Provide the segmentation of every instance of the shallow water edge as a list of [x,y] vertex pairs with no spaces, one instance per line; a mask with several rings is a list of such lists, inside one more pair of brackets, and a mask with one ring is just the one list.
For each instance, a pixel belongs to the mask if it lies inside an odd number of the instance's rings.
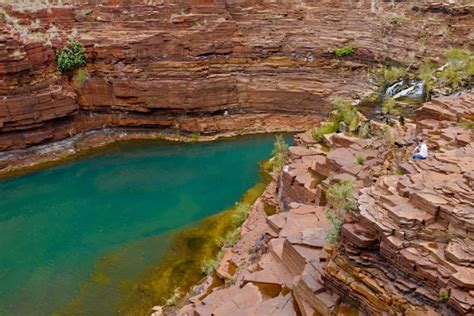
[[80,159],[92,156],[112,147],[121,145],[128,142],[151,141],[191,143],[202,142],[210,142],[222,140],[230,138],[264,134],[289,133],[300,132],[305,129],[299,125],[292,128],[286,126],[282,128],[275,128],[258,131],[238,132],[224,132],[211,135],[201,135],[198,133],[182,135],[175,131],[158,131],[139,129],[121,128],[107,129],[85,132],[67,139],[44,145],[35,146],[27,149],[8,151],[10,152],[0,152],[0,179],[4,179],[23,175]]

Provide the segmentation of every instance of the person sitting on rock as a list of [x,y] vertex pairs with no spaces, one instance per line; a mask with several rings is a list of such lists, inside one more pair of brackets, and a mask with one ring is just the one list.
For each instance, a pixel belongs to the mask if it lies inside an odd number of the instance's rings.
[[419,142],[418,146],[416,147],[412,156],[413,159],[426,159],[428,155],[428,149],[426,144],[423,139],[420,139]]

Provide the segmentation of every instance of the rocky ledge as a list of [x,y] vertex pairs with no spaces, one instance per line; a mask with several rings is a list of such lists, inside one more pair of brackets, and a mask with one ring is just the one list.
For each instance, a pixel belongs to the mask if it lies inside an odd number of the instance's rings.
[[[216,286],[211,277],[194,289],[194,296],[187,299],[187,305],[178,310],[167,309],[167,314],[188,315],[327,315],[353,312],[371,315],[470,315],[474,313],[474,199],[474,133],[459,124],[474,119],[474,94],[465,94],[459,97],[446,97],[433,100],[423,105],[417,112],[416,121],[401,125],[394,121],[389,125],[371,122],[372,139],[364,139],[340,133],[325,135],[322,144],[316,143],[309,132],[295,136],[296,145],[290,148],[286,164],[281,175],[275,178],[255,205],[241,232],[241,239],[235,246],[225,249],[225,255],[216,270],[217,277],[226,280],[225,286]],[[326,194],[330,186],[343,180],[350,180],[354,183],[357,205],[356,210],[345,215],[338,242],[331,244],[326,238],[333,225],[326,217],[328,210]],[[429,159],[413,161],[409,159],[410,147],[421,134],[426,138],[430,151]],[[269,208],[279,210],[275,215],[267,215]],[[162,309],[157,307],[154,315],[162,314]]]

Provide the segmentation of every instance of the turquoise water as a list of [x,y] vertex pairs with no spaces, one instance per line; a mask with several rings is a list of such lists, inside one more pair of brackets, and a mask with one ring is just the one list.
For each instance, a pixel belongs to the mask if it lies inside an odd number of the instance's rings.
[[[99,298],[100,304],[112,306],[120,302],[120,289],[129,286],[125,280],[133,280],[140,277],[142,272],[159,261],[169,242],[168,233],[232,206],[258,179],[258,162],[269,157],[274,139],[274,135],[261,135],[201,144],[186,144],[155,142],[122,144],[77,161],[24,176],[0,181],[0,315],[47,315],[62,310],[81,295],[100,295],[89,286],[92,279],[109,289],[106,296]],[[105,276],[93,272],[98,270],[111,272]],[[103,314],[103,308],[98,306],[96,314]]]

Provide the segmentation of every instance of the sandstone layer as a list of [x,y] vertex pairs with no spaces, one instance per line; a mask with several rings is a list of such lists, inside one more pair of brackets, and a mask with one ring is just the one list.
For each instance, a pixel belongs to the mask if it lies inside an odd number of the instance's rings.
[[[326,1],[249,1],[208,0],[164,1],[113,0],[95,1],[50,1],[46,4],[34,0],[2,5],[0,19],[0,151],[19,149],[63,139],[82,132],[110,127],[135,127],[215,134],[226,130],[219,121],[231,122],[236,127],[260,114],[282,115],[288,124],[294,114],[318,117],[328,112],[328,102],[335,94],[359,98],[373,87],[367,76],[372,66],[379,63],[409,65],[418,63],[424,57],[438,58],[446,47],[466,44],[472,48],[473,9],[469,2],[458,1],[454,4],[423,2],[414,5],[401,1],[394,6],[381,2],[373,13],[368,2]],[[55,54],[67,41],[67,37],[74,37],[85,46],[88,59],[86,81],[77,83],[74,72],[61,75],[56,69]],[[337,59],[331,50],[346,44],[352,45],[356,52],[348,58]]]
[[[352,313],[363,315],[472,315],[474,311],[474,268],[473,264],[474,220],[473,210],[474,135],[472,131],[461,127],[460,123],[474,119],[474,94],[465,94],[459,97],[443,97],[424,104],[417,112],[416,121],[403,124],[392,121],[390,126],[375,122],[371,122],[372,139],[363,139],[339,133],[326,135],[322,144],[316,143],[308,132],[295,136],[296,145],[291,147],[282,174],[275,179],[255,205],[241,232],[241,239],[236,246],[226,249],[224,257],[216,271],[218,277],[227,280],[226,286],[213,288],[209,282],[196,288],[187,305],[174,313],[178,315],[270,315],[326,315]],[[345,216],[338,243],[330,244],[326,237],[332,226],[326,215],[328,211],[326,192],[331,185],[348,179],[354,182],[357,209]],[[430,152],[429,159],[413,161],[409,159],[410,147],[420,135],[427,139]],[[265,215],[270,204],[280,211],[273,215]]]

